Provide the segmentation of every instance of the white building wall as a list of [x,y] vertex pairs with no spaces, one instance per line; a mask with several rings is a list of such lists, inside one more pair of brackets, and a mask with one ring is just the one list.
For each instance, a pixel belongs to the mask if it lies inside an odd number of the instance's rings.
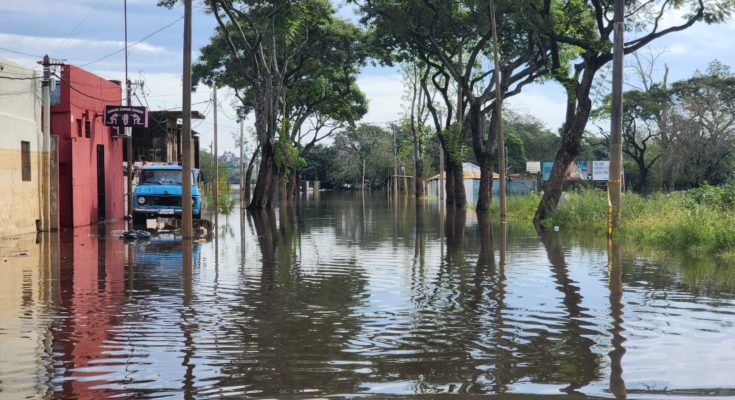
[[[42,144],[41,119],[41,82],[39,74],[12,62],[0,58],[0,237],[32,232],[36,231],[36,220],[41,219],[41,184],[39,177]],[[30,142],[31,181],[22,181],[21,141]]]

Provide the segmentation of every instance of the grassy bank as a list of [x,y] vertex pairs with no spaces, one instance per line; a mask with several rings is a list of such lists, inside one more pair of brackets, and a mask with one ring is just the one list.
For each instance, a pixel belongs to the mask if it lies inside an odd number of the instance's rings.
[[[735,186],[728,185],[717,187],[707,186],[687,191],[668,194],[656,193],[645,198],[631,193],[624,194],[622,200],[622,215],[623,227],[618,233],[619,237],[625,240],[632,240],[644,245],[652,245],[661,248],[683,250],[695,253],[715,253],[731,257],[735,255]],[[607,195],[605,191],[589,189],[565,194],[560,206],[543,225],[550,226],[558,225],[563,229],[605,235],[607,219]],[[525,197],[508,198],[508,219],[516,221],[531,222],[540,197],[534,194]]]

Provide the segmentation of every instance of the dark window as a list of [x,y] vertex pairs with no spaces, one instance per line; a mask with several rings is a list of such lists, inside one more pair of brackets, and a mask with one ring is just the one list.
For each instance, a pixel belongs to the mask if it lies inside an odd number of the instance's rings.
[[83,136],[82,124],[82,120],[80,119],[76,119],[76,124],[78,138]]
[[91,121],[89,120],[85,120],[85,136],[86,138],[90,138],[91,136]]
[[21,153],[22,175],[22,181],[31,181],[31,171],[30,148],[30,142],[26,141],[21,141]]

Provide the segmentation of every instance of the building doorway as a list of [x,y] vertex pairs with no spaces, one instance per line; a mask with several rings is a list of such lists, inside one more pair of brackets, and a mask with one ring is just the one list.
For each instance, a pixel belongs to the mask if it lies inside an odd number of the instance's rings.
[[98,143],[97,148],[97,194],[98,216],[98,220],[101,221],[105,220],[106,216],[106,211],[105,206],[106,202],[105,193],[105,168],[104,145]]

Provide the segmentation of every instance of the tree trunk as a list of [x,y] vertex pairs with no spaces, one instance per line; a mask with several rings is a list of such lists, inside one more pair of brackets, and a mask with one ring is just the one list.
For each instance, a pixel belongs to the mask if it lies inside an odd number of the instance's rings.
[[455,191],[454,168],[454,164],[450,160],[449,152],[444,149],[444,145],[442,143],[442,151],[444,152],[445,166],[445,174],[444,178],[445,182],[445,191],[446,205],[453,207],[455,202]]
[[[479,191],[476,206],[476,211],[481,212],[489,211],[492,200],[492,188],[493,156],[492,151],[495,139],[495,129],[488,136],[488,143],[484,139],[484,133],[485,129],[484,116],[481,110],[481,104],[477,103],[471,103],[469,111],[469,124],[470,134],[472,138],[473,150],[481,170]],[[493,115],[493,122],[496,120]],[[491,126],[494,126],[491,122]]]
[[244,190],[245,202],[250,201],[251,191],[251,187],[252,175],[254,164],[255,159],[257,158],[260,151],[260,146],[257,146],[249,162],[245,175],[245,179],[244,183],[245,187]]
[[493,161],[492,155],[484,153],[477,160],[479,164],[481,173],[480,176],[480,182],[478,198],[476,206],[476,212],[489,212],[492,201]]
[[458,161],[452,160],[446,164],[452,164],[452,171],[454,186],[454,207],[458,209],[462,209],[466,206],[467,202],[464,184],[463,170],[462,161],[460,160]]
[[278,178],[278,189],[279,203],[282,205],[288,202],[288,179],[286,179],[283,175],[279,175]]
[[274,156],[274,147],[272,143],[267,142],[265,145],[261,145],[261,161],[258,175],[252,198],[250,203],[247,209],[261,209],[273,207],[273,202],[275,195],[275,185],[277,178],[276,168]]
[[550,213],[558,206],[562,193],[567,170],[572,161],[577,157],[580,151],[582,138],[589,118],[592,104],[589,96],[595,73],[598,68],[594,62],[586,59],[583,70],[581,82],[574,81],[574,91],[567,90],[567,109],[563,135],[560,148],[555,157],[550,177],[545,186],[543,195],[534,217],[534,222],[537,223],[549,217]]
[[648,174],[648,170],[646,169],[639,169],[639,175],[638,179],[632,189],[635,193],[639,194],[644,195],[645,188]]
[[414,163],[415,173],[415,195],[417,200],[424,198],[424,184],[425,186],[423,160],[420,158],[416,158]]
[[295,171],[292,176],[293,182],[292,188],[291,195],[292,198],[298,200],[299,198],[300,191],[301,187],[301,172],[299,171]]

